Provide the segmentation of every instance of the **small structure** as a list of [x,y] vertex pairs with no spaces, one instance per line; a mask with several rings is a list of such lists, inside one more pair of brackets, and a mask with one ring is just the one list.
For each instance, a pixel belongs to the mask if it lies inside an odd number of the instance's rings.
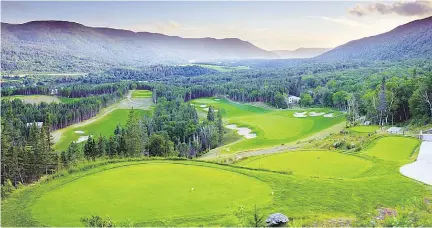
[[301,98],[296,96],[290,95],[288,97],[288,104],[298,104],[300,102]]
[[432,142],[432,129],[429,129],[429,130],[422,132],[424,131],[420,131],[420,139],[424,141],[431,142]]
[[36,127],[41,128],[42,128],[43,124],[43,122],[33,122],[29,123],[26,123],[26,127],[30,127],[34,125],[35,123],[36,125]]
[[53,95],[57,95],[58,93],[58,89],[51,89],[51,90],[50,94]]
[[280,213],[273,213],[275,214],[271,214],[266,220],[266,222],[267,226],[272,227],[281,227],[286,225],[289,220],[288,217]]
[[399,127],[391,127],[387,129],[387,132],[393,134],[403,134],[403,129]]

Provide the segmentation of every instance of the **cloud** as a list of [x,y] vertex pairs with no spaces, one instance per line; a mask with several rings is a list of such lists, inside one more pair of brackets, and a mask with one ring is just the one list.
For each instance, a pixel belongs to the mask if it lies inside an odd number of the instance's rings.
[[353,15],[359,16],[363,16],[367,15],[371,13],[378,13],[383,15],[390,14],[395,14],[403,16],[423,16],[432,15],[432,1],[425,1],[417,0],[408,2],[404,1],[400,1],[391,3],[372,3],[364,6],[358,5],[353,8],[349,9],[349,13]]

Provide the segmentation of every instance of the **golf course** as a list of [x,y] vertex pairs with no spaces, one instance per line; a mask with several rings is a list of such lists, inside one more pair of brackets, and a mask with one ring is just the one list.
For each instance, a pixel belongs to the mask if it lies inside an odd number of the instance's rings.
[[96,116],[80,123],[72,125],[54,132],[53,133],[55,143],[54,147],[58,150],[65,150],[71,142],[85,142],[89,136],[95,137],[104,136],[108,137],[112,135],[117,125],[125,126],[130,112],[133,107],[135,115],[142,116],[150,114],[150,108],[153,103],[151,99],[151,91],[145,90],[134,90],[129,92],[126,98],[104,109]]
[[[229,154],[238,152],[280,145],[282,144],[291,143],[324,130],[339,123],[343,122],[345,118],[343,114],[330,109],[314,109],[288,110],[268,109],[247,104],[233,102],[223,98],[204,98],[198,99],[192,101],[197,109],[203,112],[207,112],[209,106],[213,106],[215,110],[220,111],[228,127],[239,128],[239,133],[248,132],[253,133],[246,136],[244,139],[220,148],[221,154]],[[295,116],[300,112],[306,116],[298,117]],[[324,115],[324,113],[331,113],[331,117]],[[321,115],[316,115],[316,113],[321,113]]]
[[[354,154],[331,151],[299,151],[247,158],[233,165],[222,165],[214,163],[190,160],[154,159],[139,158],[84,165],[74,170],[59,173],[56,178],[47,179],[15,193],[3,202],[2,225],[27,226],[81,226],[80,218],[90,215],[108,216],[119,225],[126,225],[132,223],[136,226],[246,226],[252,215],[254,207],[259,207],[262,213],[280,212],[288,215],[299,225],[318,220],[327,221],[332,218],[342,218],[352,224],[356,217],[374,214],[377,208],[384,207],[396,208],[430,196],[430,191],[424,185],[403,176],[398,171],[400,166],[413,160],[411,154],[415,152],[419,143],[416,139],[400,137],[382,137],[371,143],[370,147]],[[380,158],[373,156],[384,144],[391,144],[395,141],[400,141],[399,146],[392,151],[396,158],[389,159],[385,156]]]

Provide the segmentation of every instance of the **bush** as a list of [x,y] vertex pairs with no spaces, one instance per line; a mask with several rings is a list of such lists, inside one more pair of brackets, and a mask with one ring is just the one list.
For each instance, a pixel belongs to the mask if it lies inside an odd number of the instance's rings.
[[115,225],[108,216],[106,218],[102,218],[102,217],[95,215],[93,215],[89,217],[85,217],[81,218],[81,222],[86,226],[84,227],[115,227]]

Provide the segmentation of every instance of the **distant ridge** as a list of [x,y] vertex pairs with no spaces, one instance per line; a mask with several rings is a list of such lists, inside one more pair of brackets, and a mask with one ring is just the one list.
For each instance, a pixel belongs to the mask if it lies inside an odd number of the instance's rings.
[[278,50],[272,51],[281,58],[310,58],[315,57],[327,51],[331,50],[331,48],[297,48],[299,49],[291,50]]
[[414,58],[432,58],[432,17],[428,17],[423,19],[413,21],[403,25],[401,25],[390,31],[382,34],[351,41],[318,56],[314,59],[327,61],[332,60],[342,61],[340,60],[367,60],[371,61],[380,60],[398,60]]
[[21,24],[1,23],[2,65],[3,69],[10,70],[32,70],[56,68],[66,70],[70,68],[91,68],[96,66],[147,65],[169,63],[186,63],[192,61],[201,61],[260,58],[278,58],[274,53],[258,48],[249,42],[234,38],[217,39],[213,38],[185,38],[147,32],[135,32],[127,30],[106,28],[89,27],[78,23],[65,21],[33,21]]

